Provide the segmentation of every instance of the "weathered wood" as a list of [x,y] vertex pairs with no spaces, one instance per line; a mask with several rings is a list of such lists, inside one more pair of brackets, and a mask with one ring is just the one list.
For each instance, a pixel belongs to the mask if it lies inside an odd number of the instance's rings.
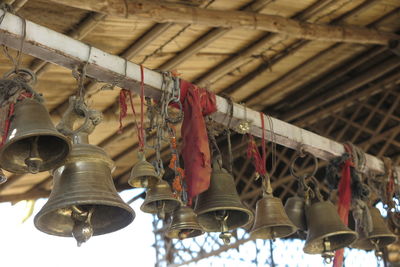
[[[214,67],[203,74],[196,78],[195,82],[202,86],[209,84],[233,70],[245,62],[251,57],[258,54],[263,51],[273,43],[277,43],[276,38],[285,37],[275,34],[266,34],[249,46],[243,49]],[[333,5],[337,3],[327,0],[321,0],[323,1],[318,1],[302,11],[294,15],[291,19],[302,20],[307,20],[316,15],[321,9],[327,5]],[[257,68],[254,73],[246,75],[245,80],[235,85],[231,87],[242,86],[244,82],[253,76],[254,77],[259,75],[276,63],[285,58],[280,55],[276,55],[269,61],[270,65],[263,64],[263,67]],[[281,54],[286,56],[297,49],[302,48],[298,46],[306,45],[308,41],[302,40],[296,42],[285,49]],[[352,15],[357,15],[361,8],[357,7],[331,22],[336,23],[341,21]],[[376,0],[372,0],[361,3],[360,6],[369,6]]]
[[[157,68],[164,70],[171,70],[176,67],[181,63],[198,52],[203,48],[207,46],[224,35],[230,31],[230,29],[222,28],[217,28],[211,30],[197,39],[171,59],[164,63]],[[260,11],[268,4],[275,0],[258,0],[251,3],[242,8],[241,10],[256,12]]]
[[[131,62],[127,62],[123,59],[82,43],[64,35],[27,21],[27,30],[23,52],[31,55],[60,65],[70,69],[87,61],[87,75],[94,78],[110,83],[118,79],[124,88],[139,92],[141,76],[140,66]],[[271,134],[275,135],[276,143],[296,150],[300,145],[304,145],[305,149],[321,159],[328,160],[343,153],[344,149],[341,144],[277,119],[271,118],[275,129],[266,130],[267,138],[271,139]],[[11,14],[7,13],[0,27],[0,43],[15,49],[19,47],[21,35],[21,19]],[[246,108],[235,103],[231,125],[233,129],[243,119],[249,119],[254,120],[250,132],[259,138],[262,134],[262,129],[259,112]],[[161,74],[148,69],[144,69],[145,95],[156,99],[160,98],[163,79]],[[229,104],[227,100],[217,96],[217,105],[218,111],[211,116],[215,121],[227,125],[228,119]],[[382,160],[367,154],[367,169],[382,173],[384,169]],[[125,64],[127,71],[125,76]],[[4,12],[0,10],[0,15]]]
[[50,1],[78,8],[99,12],[110,15],[123,17],[145,19],[161,23],[167,22],[200,25],[212,27],[233,28],[239,28],[251,30],[258,30],[285,34],[295,38],[333,42],[345,42],[367,44],[374,44],[387,45],[390,40],[398,40],[400,37],[393,33],[381,31],[355,26],[333,26],[304,22],[273,15],[260,14],[252,12],[242,11],[218,10],[212,10],[179,4],[175,4],[163,2],[112,0],[52,0]]
[[400,61],[395,56],[394,58],[390,58],[360,75],[339,86],[333,90],[327,91],[327,92],[314,97],[305,104],[297,107],[293,109],[289,112],[282,115],[282,118],[287,121],[291,121],[304,115],[332,101],[341,97],[370,82],[375,80],[386,73],[400,66]]

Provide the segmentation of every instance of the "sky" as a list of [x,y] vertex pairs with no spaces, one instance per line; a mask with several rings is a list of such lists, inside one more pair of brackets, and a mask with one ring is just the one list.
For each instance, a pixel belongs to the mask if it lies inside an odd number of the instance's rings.
[[[154,240],[152,221],[152,215],[141,212],[140,207],[143,200],[138,200],[131,204],[136,213],[136,218],[130,225],[123,229],[112,233],[100,236],[94,236],[80,247],[77,247],[75,239],[71,238],[53,236],[43,233],[36,229],[33,223],[33,219],[47,200],[41,198],[36,202],[33,214],[25,223],[21,222],[28,210],[26,202],[22,201],[14,205],[7,203],[0,203],[1,218],[0,223],[0,266],[15,267],[63,267],[82,266],[89,267],[93,266],[100,267],[130,267],[134,266],[145,267],[154,266],[156,257],[153,246]],[[257,249],[259,249],[257,259],[260,266],[264,266],[269,257],[269,242],[265,245],[258,243],[256,248],[254,242],[249,242],[241,246],[239,250],[232,250],[223,253],[220,257],[203,260],[189,266],[247,267],[252,265]],[[303,242],[297,239],[292,242],[277,240],[273,243],[274,251],[274,259],[278,266],[306,266],[319,267],[326,266],[319,255],[307,255],[302,252]],[[365,267],[374,266],[383,266],[383,263],[379,263],[372,252],[368,253],[352,249],[354,250],[346,250],[346,266],[361,266]],[[121,193],[122,198],[127,201],[140,193],[142,189],[131,189]]]

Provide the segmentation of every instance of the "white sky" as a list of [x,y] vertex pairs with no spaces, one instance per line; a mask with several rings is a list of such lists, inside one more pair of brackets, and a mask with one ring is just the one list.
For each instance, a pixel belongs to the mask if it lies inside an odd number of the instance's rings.
[[[47,200],[41,199],[36,202],[34,214],[23,225],[21,221],[27,213],[26,203],[21,202],[13,206],[9,203],[0,204],[1,219],[0,224],[0,267],[19,267],[106,267],[153,267],[155,263],[154,237],[152,223],[152,216],[140,211],[140,206],[143,200],[138,200],[131,205],[136,213],[136,218],[128,227],[116,232],[100,236],[95,236],[78,248],[75,239],[69,238],[52,236],[41,232],[34,227],[33,218]],[[276,266],[310,266],[315,267],[324,266],[320,255],[307,255],[302,252],[303,242],[299,240],[289,243],[278,240],[274,242],[274,255]],[[223,253],[221,258],[207,259],[191,266],[245,267],[250,266],[256,252],[255,244],[250,242],[240,246],[240,251],[234,250]],[[364,267],[377,266],[383,266],[383,263],[377,264],[374,254],[354,250],[346,250],[346,266],[360,266]],[[257,248],[261,248],[258,258],[260,263],[264,263],[269,256],[269,245],[262,246],[260,242]],[[121,196],[126,202],[139,193],[141,189],[133,189],[122,192]],[[261,252],[265,247],[265,253]],[[240,257],[243,261],[237,261]]]
[[[27,211],[25,202],[21,202],[13,206],[9,203],[4,203],[0,204],[1,219],[0,222],[0,267],[23,267],[27,266],[32,267],[107,267],[125,267],[138,266],[143,267],[154,266],[155,262],[155,251],[152,246],[154,242],[154,236],[152,230],[152,216],[148,214],[141,212],[139,207],[142,201],[137,201],[131,204],[136,213],[136,218],[130,225],[123,229],[110,234],[99,236],[95,236],[78,248],[74,238],[59,237],[53,236],[43,233],[36,229],[33,223],[33,218],[44,204],[48,200],[41,199],[36,202],[34,213],[24,224],[20,224]],[[136,189],[124,191],[121,195],[126,202],[140,192]]]

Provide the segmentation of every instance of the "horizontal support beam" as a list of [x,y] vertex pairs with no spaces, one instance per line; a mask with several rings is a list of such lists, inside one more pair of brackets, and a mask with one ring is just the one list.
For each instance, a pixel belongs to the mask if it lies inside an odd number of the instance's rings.
[[[141,78],[140,66],[105,52],[64,35],[28,21],[27,20],[26,35],[23,53],[29,54],[33,56],[62,66],[71,69],[88,61],[87,68],[87,75],[104,82],[112,83],[118,80],[122,87],[139,93],[139,85]],[[305,150],[324,160],[328,160],[344,153],[343,145],[337,142],[277,119],[271,118],[273,125],[273,129],[266,129],[266,137],[270,140],[274,139],[276,143],[292,149],[296,149],[303,145]],[[15,49],[19,47],[21,36],[21,19],[14,15],[7,13],[0,27],[0,43]],[[244,107],[238,104],[234,104],[233,116],[231,124],[232,128],[236,127],[242,120],[247,119],[252,121],[251,132],[254,136],[262,137],[262,128],[259,112]],[[158,72],[144,68],[145,95],[152,98],[158,99],[161,95],[163,76]],[[215,121],[227,125],[228,121],[229,103],[226,99],[217,96],[217,111],[211,116]],[[370,155],[366,155],[367,165],[366,171],[370,170],[379,173],[384,173],[384,166],[381,160]],[[264,114],[265,122],[269,119]],[[397,171],[400,178],[400,167]],[[4,12],[0,10],[0,15]]]
[[100,0],[50,0],[53,2],[73,7],[102,13],[113,16],[151,20],[155,22],[162,23],[169,22],[208,26],[208,27],[237,28],[252,30],[258,30],[284,34],[295,38],[311,40],[316,40],[332,42],[345,42],[365,44],[374,44],[387,45],[390,40],[398,40],[400,37],[393,33],[380,31],[363,27],[351,26],[325,25],[305,22],[274,15],[261,14],[247,11],[219,10],[215,10],[180,4],[141,0]]

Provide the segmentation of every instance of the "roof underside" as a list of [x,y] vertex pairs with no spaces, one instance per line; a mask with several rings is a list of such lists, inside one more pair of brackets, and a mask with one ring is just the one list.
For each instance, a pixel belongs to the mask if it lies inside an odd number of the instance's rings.
[[[120,55],[135,63],[142,64],[149,69],[177,70],[183,78],[201,85],[219,94],[227,95],[249,107],[266,113],[335,140],[353,142],[372,155],[390,157],[398,163],[400,148],[400,111],[399,107],[400,91],[400,58],[387,47],[363,44],[337,43],[301,40],[283,35],[254,30],[231,29],[221,30],[217,34],[215,29],[197,25],[186,25],[170,23],[156,24],[147,20],[139,20],[111,17],[61,5],[42,0],[28,0],[17,13],[22,17],[59,32],[64,33],[109,53]],[[359,25],[396,33],[400,28],[400,2],[396,0],[272,0],[258,1],[236,0],[212,0],[208,1],[187,1],[208,9],[231,10],[243,9],[316,23],[343,25]],[[121,190],[128,188],[127,181],[130,169],[136,163],[137,136],[131,120],[122,134],[116,134],[119,127],[118,90],[101,90],[102,84],[91,81],[88,101],[91,107],[104,112],[105,118],[90,137],[91,143],[103,147],[116,163],[116,169],[113,175],[117,188]],[[23,66],[33,68],[39,75],[35,89],[44,95],[47,106],[55,123],[59,121],[70,95],[76,94],[77,83],[69,70],[53,64],[45,64],[29,56],[23,56]],[[0,201],[16,201],[47,196],[51,190],[52,180],[48,172],[35,175],[19,175],[7,174],[9,181],[0,186]],[[233,136],[235,156],[234,171],[242,199],[252,207],[260,194],[259,185],[253,181],[254,170],[246,156],[246,145],[241,136]],[[285,198],[293,194],[296,186],[288,171],[288,164],[294,154],[292,150],[277,146],[278,163],[274,178],[275,195]],[[0,71],[5,72],[11,68],[11,63],[2,55]],[[307,170],[309,161],[301,162],[303,170]],[[223,135],[220,139],[221,147],[226,147]],[[250,9],[249,4],[257,2],[256,8]],[[168,159],[168,148],[163,155]],[[140,105],[136,97],[135,104]]]

